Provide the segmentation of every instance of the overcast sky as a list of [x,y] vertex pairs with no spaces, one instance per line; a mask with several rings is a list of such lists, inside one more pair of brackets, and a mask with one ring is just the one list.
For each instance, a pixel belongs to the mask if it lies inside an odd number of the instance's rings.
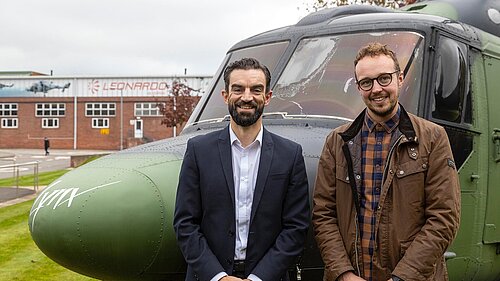
[[305,7],[309,0],[129,0],[17,0],[13,1],[2,1],[0,8],[0,71],[21,71],[28,70],[48,73],[52,70],[56,76],[71,75],[182,75],[187,67],[187,75],[212,75],[217,69],[228,49],[237,42],[250,36],[272,29],[293,24],[307,14]]

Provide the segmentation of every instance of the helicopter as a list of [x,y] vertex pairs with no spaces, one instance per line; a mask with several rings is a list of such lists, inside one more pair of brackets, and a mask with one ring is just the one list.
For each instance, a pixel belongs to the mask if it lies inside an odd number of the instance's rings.
[[62,89],[62,93],[66,89],[70,87],[71,83],[66,83],[64,86],[54,85],[52,81],[48,82],[41,80],[41,81],[33,83],[29,88],[26,88],[26,91],[28,91],[32,92],[36,94],[38,92],[43,92],[44,94],[48,93],[48,91],[55,89]]
[[7,84],[4,84],[0,83],[0,90],[6,87],[12,87],[15,85],[13,84],[9,84],[11,85]]
[[[64,175],[45,188],[34,201],[28,221],[33,240],[46,255],[63,266],[79,273],[99,279],[122,280],[184,280],[186,265],[176,242],[172,224],[178,177],[187,141],[191,137],[223,128],[228,125],[227,106],[219,95],[224,85],[222,74],[227,64],[245,57],[253,57],[268,66],[272,74],[273,97],[263,116],[264,126],[270,131],[302,144],[311,196],[320,153],[326,137],[333,128],[351,121],[365,106],[357,92],[352,62],[359,48],[375,41],[388,45],[397,55],[405,76],[399,100],[406,110],[441,125],[446,129],[458,169],[461,188],[461,225],[456,238],[445,254],[450,280],[500,280],[500,177],[500,96],[497,92],[500,88],[500,2],[492,0],[427,0],[406,6],[399,10],[363,5],[354,5],[320,10],[305,17],[295,24],[259,34],[239,42],[229,49],[205,94],[198,103],[180,136],[135,147],[95,160]],[[323,265],[310,228],[302,255],[289,270],[292,280],[322,281]]]

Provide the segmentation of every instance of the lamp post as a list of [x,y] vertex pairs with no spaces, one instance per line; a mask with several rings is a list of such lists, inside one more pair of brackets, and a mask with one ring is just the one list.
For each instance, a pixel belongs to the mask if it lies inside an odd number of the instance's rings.
[[120,150],[123,150],[123,90],[120,90]]
[[176,105],[177,107],[176,102],[176,95],[174,95],[173,100],[173,108],[174,116],[173,133],[173,137],[176,137],[177,135],[177,131],[176,133],[177,129],[177,110]]

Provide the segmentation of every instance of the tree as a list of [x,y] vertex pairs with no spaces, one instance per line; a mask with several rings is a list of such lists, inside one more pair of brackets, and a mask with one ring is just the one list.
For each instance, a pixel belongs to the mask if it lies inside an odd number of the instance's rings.
[[326,8],[329,8],[338,6],[342,6],[354,4],[358,4],[373,5],[392,8],[398,8],[406,5],[414,3],[419,0],[314,0],[312,4],[305,9],[309,12],[316,11]]
[[171,85],[170,92],[172,96],[165,102],[158,102],[157,105],[164,117],[160,124],[170,127],[173,127],[175,137],[177,134],[177,127],[181,128],[185,125],[199,100],[201,91],[200,89],[194,89],[182,82],[177,80],[174,80]]

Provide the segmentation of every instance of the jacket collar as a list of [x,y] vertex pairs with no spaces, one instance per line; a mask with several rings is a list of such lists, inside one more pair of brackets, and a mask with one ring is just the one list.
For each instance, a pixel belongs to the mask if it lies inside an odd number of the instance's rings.
[[[400,103],[399,105],[401,110],[399,124],[398,128],[403,135],[410,141],[417,141],[416,133],[412,124],[408,113]],[[363,125],[364,119],[365,121],[366,107],[356,118],[347,129],[343,132],[339,133],[345,143],[346,142],[354,138],[360,131]]]

